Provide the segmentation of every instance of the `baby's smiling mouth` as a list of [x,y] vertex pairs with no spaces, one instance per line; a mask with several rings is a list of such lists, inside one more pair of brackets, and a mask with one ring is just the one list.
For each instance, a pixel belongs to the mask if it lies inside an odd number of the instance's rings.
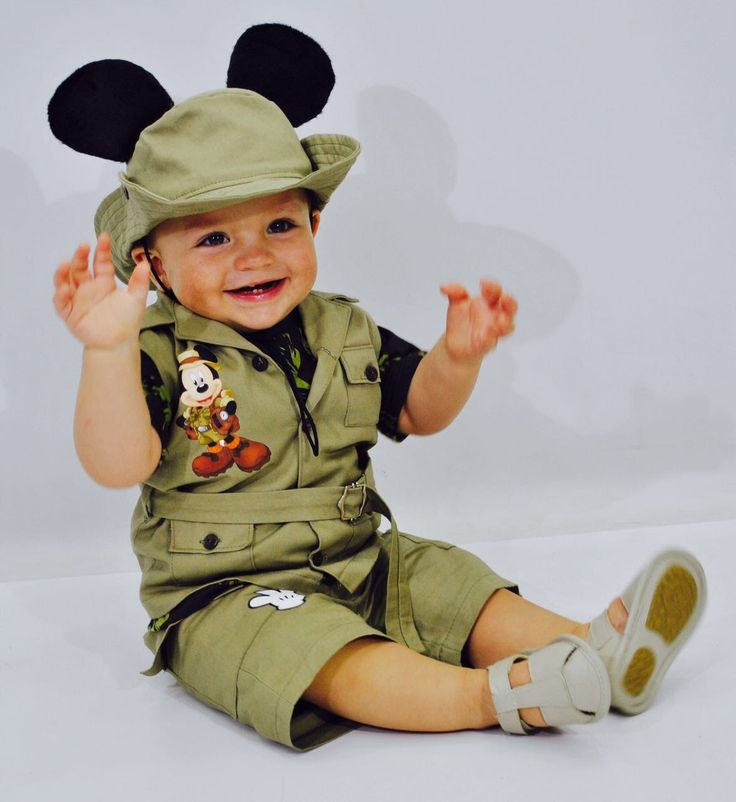
[[278,279],[257,284],[247,285],[231,290],[226,291],[228,294],[243,298],[244,297],[255,298],[264,297],[277,291],[283,283],[285,279]]

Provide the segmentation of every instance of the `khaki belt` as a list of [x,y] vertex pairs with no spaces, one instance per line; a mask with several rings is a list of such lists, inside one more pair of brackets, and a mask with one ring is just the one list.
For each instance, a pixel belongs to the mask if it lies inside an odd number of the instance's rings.
[[144,495],[144,502],[147,512],[151,515],[167,519],[208,523],[231,523],[235,522],[249,524],[331,520],[355,521],[365,512],[369,489],[362,478],[347,486],[308,487],[276,491],[250,491],[222,493],[192,493],[177,491],[162,492],[152,489]]

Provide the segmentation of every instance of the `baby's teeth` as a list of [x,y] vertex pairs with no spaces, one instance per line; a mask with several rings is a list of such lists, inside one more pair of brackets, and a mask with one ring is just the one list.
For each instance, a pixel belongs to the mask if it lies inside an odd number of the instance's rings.
[[237,291],[242,292],[250,293],[265,292],[272,288],[278,281],[269,281],[261,284],[255,285],[247,285],[242,287]]

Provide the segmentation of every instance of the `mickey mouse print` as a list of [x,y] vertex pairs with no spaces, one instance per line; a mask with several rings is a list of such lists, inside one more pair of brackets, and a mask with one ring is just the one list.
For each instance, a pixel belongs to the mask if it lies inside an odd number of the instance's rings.
[[184,389],[179,399],[186,409],[176,422],[190,440],[194,440],[207,449],[193,459],[192,468],[195,474],[205,478],[214,477],[228,470],[234,463],[243,472],[253,472],[260,469],[271,459],[270,449],[263,443],[246,439],[238,435],[240,424],[236,414],[237,404],[231,390],[224,388],[218,372],[220,367],[213,354],[201,346],[177,354],[181,382]]
[[264,589],[257,592],[250,600],[248,606],[252,609],[268,606],[274,607],[278,610],[288,610],[303,605],[306,600],[304,595],[288,589]]

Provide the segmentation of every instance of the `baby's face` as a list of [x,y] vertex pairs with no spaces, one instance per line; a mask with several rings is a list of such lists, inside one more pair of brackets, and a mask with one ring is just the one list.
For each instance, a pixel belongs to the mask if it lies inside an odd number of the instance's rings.
[[[242,331],[266,329],[279,322],[303,301],[313,287],[318,267],[313,240],[320,220],[317,211],[311,217],[306,194],[298,190],[291,190],[280,194],[252,200],[206,213],[166,221],[156,228],[149,250],[164,284],[170,286],[180,303],[199,315],[216,320]],[[141,248],[132,251],[136,262],[146,258]]]

